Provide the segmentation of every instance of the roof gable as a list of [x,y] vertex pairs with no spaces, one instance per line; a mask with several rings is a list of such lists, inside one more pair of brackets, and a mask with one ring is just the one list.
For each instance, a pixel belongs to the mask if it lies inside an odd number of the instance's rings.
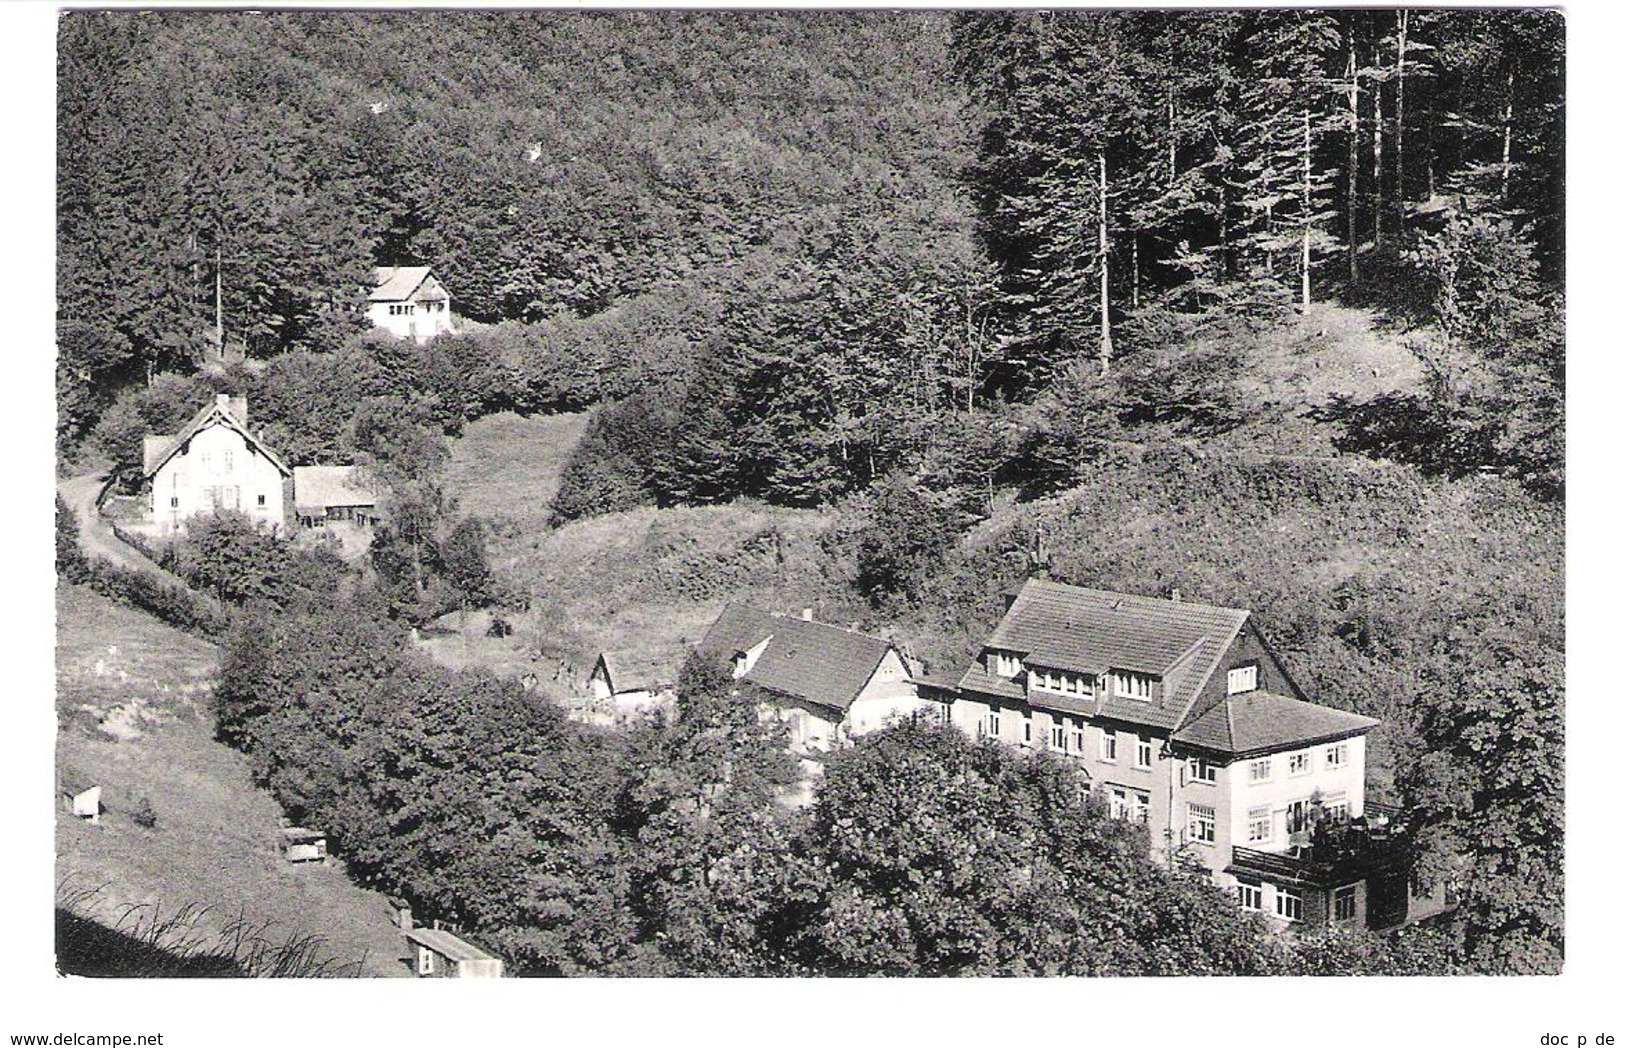
[[698,647],[701,654],[714,659],[729,659],[766,641],[764,649],[743,679],[783,695],[842,710],[850,706],[876,672],[887,653],[896,649],[889,641],[830,625],[733,604],[726,607]]
[[374,270],[374,287],[369,293],[369,302],[395,302],[409,300],[426,280],[432,280],[430,266],[399,266],[395,267],[380,267]]
[[[186,446],[191,439],[204,430],[214,425],[223,425],[242,436],[249,448],[261,454],[274,464],[283,475],[292,477],[292,471],[280,457],[246,428],[229,407],[229,399],[222,395],[195,415],[192,420],[175,435],[167,438],[154,436],[145,437],[143,441],[144,477],[150,477]],[[168,441],[161,448],[156,442],[161,440]]]

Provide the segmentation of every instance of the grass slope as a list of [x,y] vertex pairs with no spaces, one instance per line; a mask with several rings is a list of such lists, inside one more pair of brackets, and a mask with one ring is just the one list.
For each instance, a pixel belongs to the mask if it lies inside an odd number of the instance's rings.
[[[288,865],[276,847],[282,816],[276,803],[252,784],[244,757],[213,740],[207,704],[217,657],[214,647],[80,587],[60,586],[57,597],[57,764],[59,779],[100,783],[105,811],[98,827],[59,812],[56,836],[58,894],[81,902],[86,916],[112,929],[133,905],[148,915],[178,913],[183,907],[206,908],[193,931],[208,942],[238,918],[274,941],[320,935],[324,955],[343,965],[365,960],[364,975],[404,975],[402,940],[390,923],[384,897],[349,883],[341,866]],[[145,799],[158,819],[146,829],[131,817]]]
[[449,492],[458,499],[462,512],[495,520],[501,531],[528,532],[544,528],[567,460],[585,427],[588,413],[522,417],[512,413],[500,413],[470,422],[461,437],[452,442],[452,454],[446,474]]

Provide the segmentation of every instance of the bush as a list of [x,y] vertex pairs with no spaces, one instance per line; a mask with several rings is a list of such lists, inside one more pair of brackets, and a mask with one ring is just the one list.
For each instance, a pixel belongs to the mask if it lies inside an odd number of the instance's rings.
[[158,823],[158,817],[150,797],[142,796],[137,802],[131,813],[131,819],[139,826],[146,829],[155,829]]
[[165,622],[183,630],[207,636],[215,636],[223,633],[229,624],[229,617],[209,602],[181,586],[165,583],[148,572],[131,570],[117,566],[103,558],[98,558],[90,564],[88,582],[99,592],[109,597],[148,612]]
[[79,543],[79,524],[76,515],[58,494],[55,500],[55,568],[59,580],[73,583],[84,582],[90,575],[90,565]]

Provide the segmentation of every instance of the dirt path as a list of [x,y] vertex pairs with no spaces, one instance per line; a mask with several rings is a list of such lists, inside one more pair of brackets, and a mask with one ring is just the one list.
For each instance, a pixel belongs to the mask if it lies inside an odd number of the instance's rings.
[[58,492],[78,518],[81,545],[89,558],[101,557],[120,567],[157,574],[170,582],[181,584],[180,580],[163,569],[144,555],[118,538],[114,533],[110,524],[101,517],[96,500],[107,479],[105,473],[97,472],[58,481]]

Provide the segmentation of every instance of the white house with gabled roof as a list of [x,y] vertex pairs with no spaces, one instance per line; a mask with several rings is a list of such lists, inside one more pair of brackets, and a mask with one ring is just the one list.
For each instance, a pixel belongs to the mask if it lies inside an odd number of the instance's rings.
[[287,464],[249,429],[246,397],[219,394],[174,435],[147,435],[143,440],[143,476],[150,484],[151,518],[160,533],[174,533],[195,515],[235,510],[273,530],[284,525],[284,482],[293,476]]
[[374,326],[390,332],[400,338],[410,338],[421,343],[453,330],[450,305],[451,296],[426,266],[377,267],[374,274],[374,285],[368,296],[367,317]]

